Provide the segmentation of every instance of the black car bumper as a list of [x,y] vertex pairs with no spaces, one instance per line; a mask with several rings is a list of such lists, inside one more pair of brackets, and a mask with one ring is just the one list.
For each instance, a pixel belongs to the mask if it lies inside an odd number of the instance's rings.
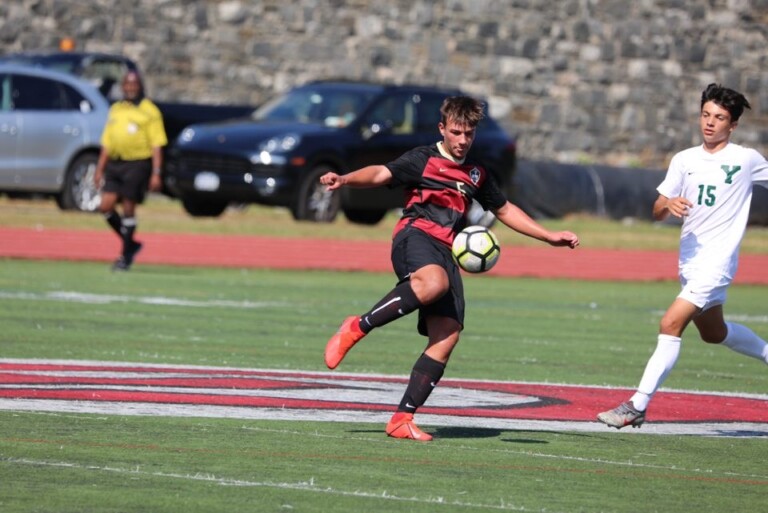
[[181,198],[192,196],[224,199],[235,202],[256,203],[279,206],[290,206],[296,191],[302,170],[294,167],[261,165],[257,166],[223,162],[212,164],[203,161],[199,164],[181,159],[174,159],[168,164],[165,182],[172,195]]

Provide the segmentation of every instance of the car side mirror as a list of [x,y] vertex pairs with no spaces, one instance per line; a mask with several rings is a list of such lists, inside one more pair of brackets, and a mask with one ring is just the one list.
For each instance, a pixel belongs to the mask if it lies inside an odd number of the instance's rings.
[[81,100],[81,101],[79,105],[79,109],[81,113],[88,113],[92,111],[91,104],[86,100]]

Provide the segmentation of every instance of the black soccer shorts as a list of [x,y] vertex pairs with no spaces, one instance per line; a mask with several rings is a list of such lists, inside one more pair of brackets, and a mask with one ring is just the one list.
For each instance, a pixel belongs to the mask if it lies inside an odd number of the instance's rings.
[[108,192],[115,193],[121,198],[138,203],[143,203],[147,192],[152,170],[152,164],[151,159],[144,159],[131,161],[117,160],[109,160],[105,168],[103,192]]
[[413,272],[429,264],[439,265],[445,269],[448,275],[450,286],[448,292],[434,303],[423,306],[419,309],[418,331],[421,335],[428,336],[425,318],[431,316],[442,316],[454,319],[463,327],[464,323],[465,305],[463,283],[459,268],[453,259],[451,249],[419,229],[411,227],[404,227],[395,237],[392,244],[391,259],[394,270],[400,283],[408,280]]

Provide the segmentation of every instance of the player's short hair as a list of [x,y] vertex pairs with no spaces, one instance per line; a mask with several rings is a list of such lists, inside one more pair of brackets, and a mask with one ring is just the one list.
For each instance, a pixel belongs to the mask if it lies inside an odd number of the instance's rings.
[[742,114],[745,108],[752,109],[744,95],[734,90],[715,83],[710,83],[702,93],[701,100],[701,108],[703,108],[704,104],[711,101],[728,111],[731,117],[731,122],[737,122]]
[[446,124],[450,119],[458,124],[473,127],[477,126],[484,116],[484,107],[482,102],[474,98],[466,96],[452,96],[445,99],[442,104],[440,109],[441,117],[441,123]]

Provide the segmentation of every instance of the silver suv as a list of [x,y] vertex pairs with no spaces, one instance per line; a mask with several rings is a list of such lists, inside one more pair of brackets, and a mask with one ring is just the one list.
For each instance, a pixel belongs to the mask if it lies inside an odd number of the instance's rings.
[[19,65],[0,64],[0,192],[12,194],[42,194],[54,197],[60,208],[93,211],[101,201],[92,181],[100,145],[99,140],[107,118],[109,103],[97,89],[86,81],[65,73]]

